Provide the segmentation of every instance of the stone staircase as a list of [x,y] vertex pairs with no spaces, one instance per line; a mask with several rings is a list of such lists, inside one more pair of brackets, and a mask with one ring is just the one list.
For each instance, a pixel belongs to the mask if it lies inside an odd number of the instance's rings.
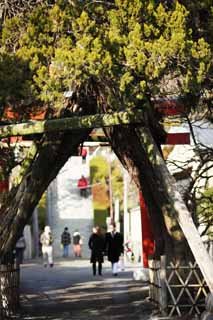
[[[64,227],[68,227],[71,234],[72,235],[77,228],[83,237],[82,253],[84,258],[88,258],[90,256],[90,252],[88,248],[88,240],[92,230],[93,222],[93,208],[91,192],[89,188],[88,198],[81,197],[77,184],[79,179],[83,174],[90,182],[90,174],[89,161],[88,156],[85,163],[82,162],[82,158],[80,156],[76,156],[70,158],[61,170],[55,180],[51,184],[48,189],[47,196],[48,210],[48,223],[52,229],[54,237],[54,256],[58,257],[62,255],[62,250],[60,244],[61,233],[63,232]],[[71,256],[73,256],[73,251],[71,245]]]

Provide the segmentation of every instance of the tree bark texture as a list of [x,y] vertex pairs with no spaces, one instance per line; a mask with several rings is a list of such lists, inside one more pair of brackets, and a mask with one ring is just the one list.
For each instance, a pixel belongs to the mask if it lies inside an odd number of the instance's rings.
[[164,191],[162,195],[162,199],[165,194],[165,205],[162,211],[165,218],[175,218],[181,228],[198,265],[211,292],[213,292],[213,262],[208,253],[202,241],[198,231],[193,221],[192,217],[181,196],[176,187],[175,180],[171,175],[167,167],[164,162],[152,136],[148,128],[142,126],[139,131],[140,140],[151,163],[158,179],[162,183],[161,185]]
[[19,185],[9,193],[6,205],[0,207],[0,216],[2,220],[0,228],[0,255],[4,256],[8,251],[12,250],[25,225],[31,216],[35,207],[39,201],[43,193],[70,156],[76,154],[79,144],[86,140],[93,127],[102,126],[118,125],[122,123],[128,123],[132,121],[141,122],[141,112],[119,112],[115,114],[106,114],[94,115],[95,111],[95,102],[91,99],[87,104],[87,111],[91,114],[78,117],[73,113],[69,114],[70,118],[49,120],[45,121],[33,121],[28,123],[3,126],[0,130],[4,137],[13,135],[30,134],[38,133],[43,135],[39,136],[40,142],[34,144],[30,150],[26,160],[22,163],[21,173],[17,180],[20,181]]
[[[189,255],[189,248],[185,240],[184,235],[185,235],[192,251],[200,267],[206,281],[211,291],[213,291],[213,264],[208,255],[204,247],[190,215],[181,197],[175,187],[175,182],[169,173],[156,144],[147,126],[138,126],[134,125],[128,125],[116,126],[105,129],[106,134],[115,152],[118,156],[122,163],[127,169],[139,188],[142,192],[149,211],[154,233],[156,248],[156,254],[160,255],[166,252],[168,257],[178,257],[182,260],[188,261]],[[59,171],[71,155],[75,154],[80,143],[83,142],[91,131],[83,126],[84,129],[70,129],[65,132],[51,133],[46,134],[35,156],[25,174],[21,182],[15,191],[14,196],[10,199],[10,203],[1,215],[2,222],[0,228],[0,254],[3,255],[13,247],[23,228],[32,214],[34,209],[43,193],[49,184],[56,176]],[[95,122],[88,127],[96,126]],[[101,124],[98,119],[98,126]]]
[[142,191],[146,203],[148,207],[153,228],[157,251],[161,254],[161,245],[158,249],[158,244],[164,240],[166,253],[169,258],[175,258],[187,262],[190,256],[190,248],[201,270],[211,292],[213,291],[213,263],[208,254],[204,246],[190,214],[176,187],[174,178],[171,176],[150,132],[146,127],[134,127],[130,127],[113,128],[107,129],[106,133],[110,140],[114,150],[123,164],[127,169],[138,186]]
[[23,123],[0,126],[0,138],[4,138],[12,136],[22,136],[35,134],[39,134],[47,132],[59,132],[68,130],[79,129],[91,129],[95,128],[112,126],[124,124],[135,123],[141,123],[143,113],[139,110],[134,111],[130,110],[124,112],[124,111],[112,113],[104,114],[98,114],[81,116],[77,116],[73,115],[72,117],[68,118],[55,119],[39,121],[30,121]]
[[50,134],[43,139],[43,141],[39,147],[35,157],[27,169],[21,182],[18,186],[9,196],[7,203],[7,207],[1,210],[0,216],[1,220],[0,231],[0,255],[3,256],[14,247],[15,244],[24,227],[30,218],[36,205],[37,205],[43,193],[51,182],[56,176],[70,156],[77,154],[79,144],[86,140],[87,137],[91,130],[82,129],[84,130],[75,130],[64,133],[58,133]]
[[143,147],[137,134],[135,126],[123,126],[118,128],[107,128],[105,132],[109,140],[114,151],[117,155],[123,165],[128,171],[130,175],[136,184],[138,189],[142,191],[146,205],[149,209],[150,218],[155,239],[156,255],[159,256],[166,252],[171,254],[174,249],[172,245],[173,242],[170,234],[169,234],[162,214],[161,205],[158,201],[160,197],[157,190],[156,191],[157,183],[155,173],[146,155]]

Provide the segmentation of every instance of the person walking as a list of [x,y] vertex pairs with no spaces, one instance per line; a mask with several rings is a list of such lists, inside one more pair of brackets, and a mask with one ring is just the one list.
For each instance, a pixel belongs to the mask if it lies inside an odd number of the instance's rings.
[[73,232],[73,249],[75,257],[81,257],[82,255],[82,245],[83,243],[82,238],[78,230],[75,230],[74,234]]
[[114,276],[117,276],[118,274],[118,264],[120,255],[123,253],[123,237],[121,233],[117,231],[116,232],[116,227],[115,223],[111,223],[109,226],[109,232],[106,233],[105,244],[105,250],[107,254],[108,258],[112,265],[112,272]]
[[17,264],[19,265],[23,263],[24,253],[24,251],[26,247],[26,243],[23,233],[20,238],[18,240],[15,247],[15,253]]
[[104,238],[101,232],[101,230],[99,226],[97,226],[93,228],[93,231],[89,239],[88,245],[91,251],[91,256],[90,261],[92,264],[93,274],[95,277],[96,273],[96,264],[98,261],[98,274],[101,275],[102,275],[102,264],[104,261],[103,256],[104,252],[105,242]]
[[44,267],[47,267],[48,264],[51,267],[53,267],[53,245],[52,247],[53,241],[53,236],[51,230],[52,229],[48,226],[45,226],[44,231],[41,235],[40,237],[40,241],[42,246],[42,252],[44,263]]
[[69,253],[69,247],[71,243],[71,236],[68,230],[68,227],[65,227],[63,233],[61,235],[61,244],[63,248],[63,257],[68,257]]
[[80,196],[84,198],[87,198],[88,181],[84,175],[82,175],[80,179],[78,181],[78,185],[77,185],[80,191]]
[[82,163],[86,163],[87,151],[87,149],[86,148],[82,148],[81,153],[82,159]]

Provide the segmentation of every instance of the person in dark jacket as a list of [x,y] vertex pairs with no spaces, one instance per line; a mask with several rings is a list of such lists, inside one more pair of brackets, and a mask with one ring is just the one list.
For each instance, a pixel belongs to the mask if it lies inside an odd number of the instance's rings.
[[101,275],[102,275],[102,264],[104,261],[103,256],[104,252],[105,242],[104,238],[101,232],[101,230],[99,226],[97,226],[93,228],[93,232],[90,237],[89,240],[88,245],[91,251],[91,255],[90,262],[92,263],[93,275],[96,275],[96,264],[98,261],[98,274]]
[[114,276],[117,276],[118,272],[118,264],[121,253],[123,253],[123,237],[121,233],[116,231],[116,227],[115,223],[111,223],[109,227],[109,232],[106,233],[105,246],[105,250],[107,254],[108,258],[112,265],[112,271]]
[[71,243],[71,236],[68,230],[68,227],[65,227],[63,233],[61,235],[61,244],[63,248],[63,257],[68,257],[69,253],[69,247]]

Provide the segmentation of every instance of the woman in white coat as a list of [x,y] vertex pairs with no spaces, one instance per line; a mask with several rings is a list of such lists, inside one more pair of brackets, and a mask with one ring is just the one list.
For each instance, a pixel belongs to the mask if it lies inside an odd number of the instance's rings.
[[47,267],[48,264],[51,267],[53,267],[53,245],[52,247],[53,242],[53,238],[51,230],[49,226],[45,226],[44,231],[41,235],[40,237],[40,241],[42,246],[42,251],[44,263],[44,267]]

